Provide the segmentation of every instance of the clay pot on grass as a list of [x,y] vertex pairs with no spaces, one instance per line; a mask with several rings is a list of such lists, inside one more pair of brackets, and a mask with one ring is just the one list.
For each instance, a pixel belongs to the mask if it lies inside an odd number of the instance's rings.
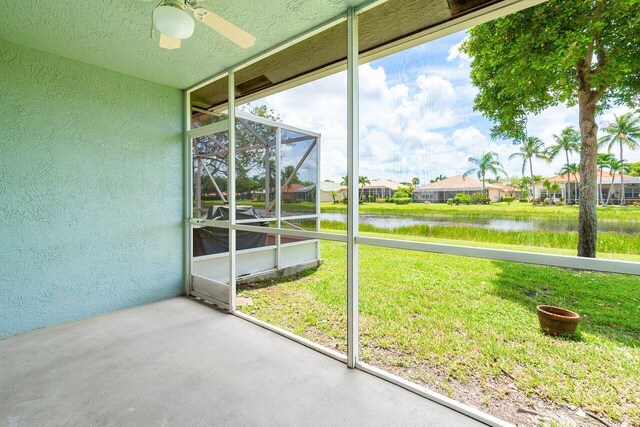
[[580,317],[577,313],[558,307],[546,305],[541,305],[537,307],[537,312],[541,328],[545,334],[553,336],[574,334],[578,325]]

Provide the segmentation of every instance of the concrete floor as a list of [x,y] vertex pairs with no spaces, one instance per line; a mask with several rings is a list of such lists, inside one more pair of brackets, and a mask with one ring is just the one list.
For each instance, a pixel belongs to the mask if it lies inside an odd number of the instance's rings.
[[403,425],[462,426],[479,424],[469,418],[363,372],[349,369],[343,364],[253,324],[182,297],[27,333],[0,341],[0,425],[119,425],[161,426],[228,425],[364,425]]

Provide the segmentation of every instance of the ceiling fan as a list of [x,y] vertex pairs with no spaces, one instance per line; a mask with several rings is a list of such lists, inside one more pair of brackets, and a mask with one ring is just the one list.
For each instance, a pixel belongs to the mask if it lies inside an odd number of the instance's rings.
[[159,47],[167,49],[178,49],[181,45],[181,40],[187,39],[192,36],[195,26],[194,20],[190,14],[197,20],[206,25],[242,48],[248,48],[254,46],[256,38],[247,32],[207,9],[198,6],[197,0],[162,0],[154,9],[152,13],[152,20],[153,24],[152,33],[153,39],[153,29],[157,30],[160,34]]

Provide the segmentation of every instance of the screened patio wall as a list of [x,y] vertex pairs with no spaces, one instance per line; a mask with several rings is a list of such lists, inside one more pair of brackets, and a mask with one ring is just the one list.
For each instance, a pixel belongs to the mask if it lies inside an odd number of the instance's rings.
[[[347,234],[336,234],[313,230],[293,230],[278,226],[267,231],[256,226],[238,223],[233,217],[219,227],[229,230],[230,247],[227,308],[234,314],[346,363],[348,367],[361,369],[469,415],[490,425],[505,425],[502,421],[492,416],[362,362],[359,358],[359,249],[361,245],[459,256],[466,257],[594,271],[640,275],[640,267],[637,263],[617,260],[582,258],[570,256],[413,241],[360,235],[358,200],[349,197],[347,215]],[[272,233],[278,236],[300,237],[345,243],[347,247],[347,305],[346,309],[347,353],[343,354],[315,343],[236,310],[236,254],[234,241],[239,230],[260,233]],[[506,8],[461,18],[457,25],[445,25],[428,31],[428,35],[417,37],[404,44],[399,43],[386,51],[380,50],[374,55],[362,54],[359,48],[359,20],[366,14],[367,8],[352,9],[331,25],[346,30],[347,62],[333,68],[331,72],[347,68],[348,132],[347,144],[348,184],[347,189],[349,194],[359,194],[359,88],[358,65],[371,58],[424,42],[514,11],[521,7],[530,6],[538,2],[514,2],[515,9]],[[211,106],[210,111],[226,111],[232,123],[237,113],[234,78],[260,59],[244,64],[239,64],[227,72],[193,87],[187,93],[186,105],[191,106],[190,96],[201,92],[210,96],[214,87],[219,92],[211,98],[228,100]],[[235,210],[234,168],[230,167],[228,203],[231,211]],[[238,98],[245,102],[259,98],[256,93]],[[277,92],[284,85],[259,92],[263,95]],[[190,140],[195,134],[189,131],[185,147],[190,147]],[[229,149],[229,165],[235,161],[235,154]],[[192,111],[188,108],[185,112],[188,127]],[[226,81],[226,92],[222,94],[220,81]],[[198,220],[190,218],[190,227],[198,224]],[[191,199],[190,194],[185,200],[185,205],[189,207]],[[188,284],[185,292],[194,294]],[[202,107],[198,105],[194,111],[201,111]],[[324,70],[315,76],[326,75]],[[228,127],[231,136],[233,127]],[[346,28],[341,26],[346,20]],[[190,164],[184,168],[190,170]]]

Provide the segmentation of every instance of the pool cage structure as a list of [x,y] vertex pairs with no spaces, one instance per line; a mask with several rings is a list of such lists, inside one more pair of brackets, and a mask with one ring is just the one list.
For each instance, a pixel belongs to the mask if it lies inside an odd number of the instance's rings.
[[[235,111],[235,153],[231,162],[229,152],[229,117],[223,113],[193,122],[192,141],[193,195],[191,236],[192,240],[191,275],[191,293],[226,308],[228,302],[230,269],[229,256],[230,249],[229,226],[231,211],[235,211],[235,223],[260,228],[260,232],[241,230],[236,231],[235,246],[235,271],[236,283],[240,284],[266,278],[294,274],[305,269],[316,267],[320,261],[320,240],[304,237],[280,236],[276,229],[319,231],[320,224],[319,183],[320,158],[319,154],[320,134],[291,126],[243,111]],[[235,179],[235,207],[229,207],[230,179]],[[230,169],[236,172],[230,178]],[[274,233],[264,229],[272,228]]]

